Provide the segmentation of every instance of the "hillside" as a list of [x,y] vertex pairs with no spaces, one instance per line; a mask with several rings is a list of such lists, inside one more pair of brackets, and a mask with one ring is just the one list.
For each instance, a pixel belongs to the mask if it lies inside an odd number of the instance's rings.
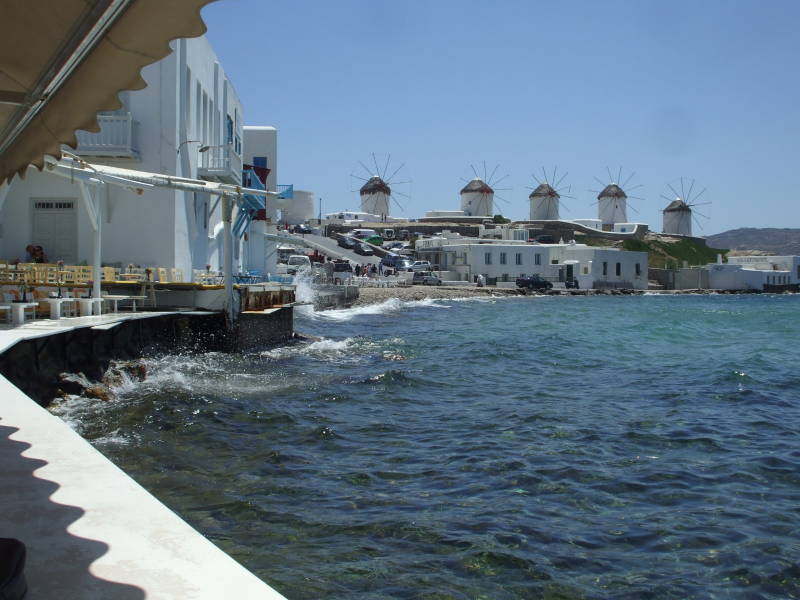
[[727,248],[734,250],[759,250],[778,255],[800,255],[800,229],[792,228],[741,228],[706,237],[709,246]]
[[630,239],[623,242],[577,235],[575,240],[593,246],[601,246],[621,248],[625,250],[647,252],[649,268],[678,268],[686,262],[689,266],[705,265],[716,261],[717,254],[726,254],[728,250],[724,247],[720,248],[702,246],[689,239],[683,239],[654,234],[648,234],[644,240]]

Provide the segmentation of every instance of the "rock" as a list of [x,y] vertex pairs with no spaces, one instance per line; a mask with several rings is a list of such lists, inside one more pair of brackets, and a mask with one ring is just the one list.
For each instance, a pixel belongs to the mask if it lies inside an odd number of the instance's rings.
[[92,384],[81,371],[78,373],[60,373],[58,377],[59,379],[59,387],[58,391],[60,396],[69,395],[82,395],[85,389],[91,386]]
[[90,398],[94,398],[105,401],[110,401],[115,399],[116,397],[112,390],[108,387],[102,384],[94,384],[84,390],[84,396]]

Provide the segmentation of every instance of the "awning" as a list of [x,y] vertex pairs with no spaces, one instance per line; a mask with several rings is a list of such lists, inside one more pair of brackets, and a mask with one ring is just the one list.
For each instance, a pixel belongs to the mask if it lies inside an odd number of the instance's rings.
[[60,144],[76,147],[75,130],[99,131],[96,112],[120,109],[119,91],[143,89],[146,85],[140,74],[142,68],[163,58],[171,52],[169,42],[175,38],[200,36],[207,30],[200,16],[200,8],[214,0],[4,0],[0,22],[0,185],[16,173],[22,174],[30,163],[42,169],[45,154],[61,158]]

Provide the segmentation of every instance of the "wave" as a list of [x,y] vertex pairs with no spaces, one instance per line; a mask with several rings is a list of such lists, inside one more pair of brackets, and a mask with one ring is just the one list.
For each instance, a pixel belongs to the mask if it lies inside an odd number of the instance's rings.
[[260,355],[264,357],[281,360],[297,356],[305,356],[322,359],[329,358],[341,358],[343,355],[358,351],[363,344],[363,340],[353,337],[349,337],[344,339],[338,340],[323,338],[308,344],[298,344],[274,348],[261,352]]
[[350,320],[362,316],[378,315],[389,314],[399,312],[413,308],[423,307],[438,308],[449,308],[440,304],[440,300],[428,298],[420,300],[410,301],[402,301],[397,298],[390,298],[378,304],[372,304],[343,309],[320,311],[313,311],[305,312],[301,315],[315,320],[337,322]]

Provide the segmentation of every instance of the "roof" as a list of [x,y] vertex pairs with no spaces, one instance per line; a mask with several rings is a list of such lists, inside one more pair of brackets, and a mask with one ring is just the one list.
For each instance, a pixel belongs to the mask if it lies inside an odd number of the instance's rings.
[[536,188],[532,192],[529,196],[529,198],[542,198],[546,197],[551,198],[560,198],[560,196],[557,192],[553,187],[546,183],[542,183]]
[[613,183],[608,185],[602,190],[598,196],[598,199],[605,197],[617,198],[621,199],[628,198],[623,189],[616,184]]
[[360,189],[360,194],[363,195],[379,193],[391,194],[391,190],[384,180],[378,176],[372,176]]
[[172,52],[168,42],[177,38],[201,36],[206,30],[199,10],[212,0],[183,0],[176,2],[157,0],[60,0],[56,2],[31,2],[24,0],[9,0],[3,3],[3,18],[0,22],[0,183],[18,173],[23,174],[30,163],[42,169],[45,155],[61,158],[61,144],[77,147],[75,130],[100,131],[96,116],[99,111],[118,110],[121,106],[118,96],[119,91],[143,89],[147,84],[140,74],[143,67],[158,61]]
[[662,212],[691,212],[691,209],[687,203],[680,199],[676,199],[669,204]]
[[460,194],[468,193],[472,192],[476,192],[484,194],[493,194],[494,190],[482,180],[479,178],[473,178],[460,192]]

